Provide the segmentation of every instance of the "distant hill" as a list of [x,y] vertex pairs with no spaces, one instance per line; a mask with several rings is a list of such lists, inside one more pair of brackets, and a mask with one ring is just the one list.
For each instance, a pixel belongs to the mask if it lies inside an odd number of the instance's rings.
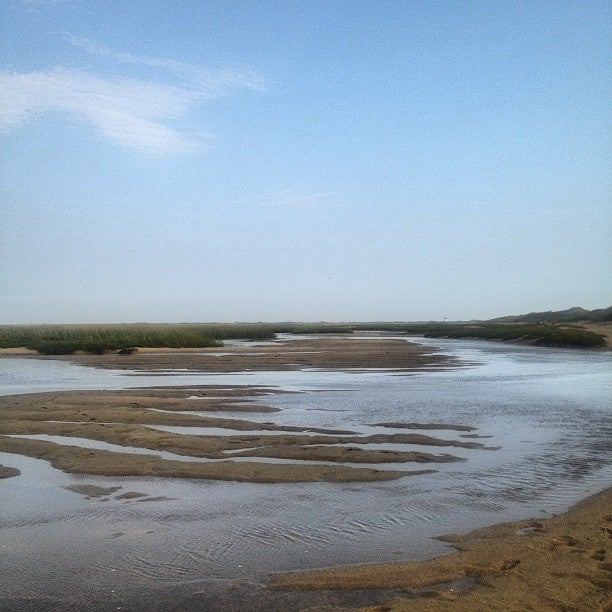
[[598,309],[589,311],[580,307],[573,307],[566,310],[558,311],[534,312],[521,315],[514,315],[501,317],[489,320],[493,322],[524,323],[538,323],[542,322],[551,323],[594,322],[608,322],[612,321],[612,306],[604,309]]

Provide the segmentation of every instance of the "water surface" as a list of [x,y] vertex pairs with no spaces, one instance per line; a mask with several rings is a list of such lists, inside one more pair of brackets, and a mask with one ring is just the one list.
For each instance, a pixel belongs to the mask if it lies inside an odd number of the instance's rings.
[[[0,589],[5,598],[32,594],[63,599],[77,593],[85,580],[94,597],[112,593],[111,603],[141,592],[171,587],[215,591],[240,578],[261,582],[270,572],[347,563],[422,558],[444,552],[448,547],[432,537],[494,523],[561,512],[580,499],[609,485],[612,480],[611,358],[609,353],[550,349],[466,341],[418,339],[436,350],[447,351],[472,364],[466,368],[406,375],[378,372],[252,372],[241,374],[134,377],[129,373],[98,370],[53,360],[1,359],[0,368],[5,393],[68,389],[104,389],[163,384],[256,384],[306,392],[265,396],[256,400],[283,410],[276,414],[232,413],[227,415],[286,425],[347,429],[367,433],[386,431],[374,424],[395,421],[453,423],[477,427],[475,434],[492,437],[477,441],[499,450],[417,447],[413,449],[450,453],[465,458],[464,462],[432,465],[439,472],[382,483],[250,484],[210,481],[75,476],[56,471],[43,461],[0,452],[0,464],[21,468],[22,476],[0,481],[0,539],[2,546]],[[63,487],[79,484],[122,488],[108,495],[89,499]],[[461,440],[466,431],[418,431],[427,435]],[[146,494],[130,500],[117,497],[129,490]]]

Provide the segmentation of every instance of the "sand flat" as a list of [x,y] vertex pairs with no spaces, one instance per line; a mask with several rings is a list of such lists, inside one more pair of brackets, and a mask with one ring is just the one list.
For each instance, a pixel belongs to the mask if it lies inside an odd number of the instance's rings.
[[89,366],[118,370],[131,370],[156,373],[197,372],[220,373],[224,372],[297,370],[305,368],[326,369],[389,369],[406,371],[456,365],[455,361],[447,356],[432,353],[427,347],[400,339],[357,334],[346,336],[329,335],[298,339],[261,346],[232,346],[230,351],[222,351],[218,348],[192,349],[165,349],[161,350],[141,349],[131,355],[120,355],[116,353],[100,355],[86,354],[47,357],[29,355],[39,359],[61,359]]
[[[185,477],[258,482],[341,481],[383,481],[432,471],[403,468],[404,463],[434,464],[460,460],[452,455],[415,452],[409,445],[481,447],[479,443],[444,440],[418,434],[393,433],[359,437],[346,430],[321,430],[213,416],[218,412],[273,412],[278,410],[252,400],[283,391],[274,388],[253,386],[187,385],[183,387],[96,391],[76,391],[0,397],[0,450],[50,460],[53,466],[69,472],[102,475]],[[92,366],[116,369],[129,368],[144,371],[208,371],[213,372],[278,369],[293,369],[301,367],[408,370],[449,363],[451,359],[438,355],[433,356],[424,347],[392,338],[350,338],[332,336],[284,342],[281,350],[275,345],[253,348],[247,346],[235,347],[226,354],[217,350],[148,352],[134,355],[77,355],[69,359]],[[220,461],[207,464],[93,449],[82,449],[76,441],[80,437],[115,445]],[[151,425],[226,427],[245,432],[230,435],[196,435],[156,430]],[[385,443],[406,444],[406,450],[389,451],[340,446],[355,443]],[[51,441],[8,437],[42,435],[75,437],[75,445],[55,444]],[[276,435],[247,435],[249,430],[268,429]],[[376,464],[402,464],[402,469],[377,469]]]

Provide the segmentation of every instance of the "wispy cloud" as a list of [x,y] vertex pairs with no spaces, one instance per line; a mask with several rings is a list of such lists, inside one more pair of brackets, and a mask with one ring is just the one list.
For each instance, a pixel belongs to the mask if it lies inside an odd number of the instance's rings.
[[139,81],[102,79],[82,72],[56,69],[50,71],[21,74],[0,73],[0,127],[6,130],[35,116],[52,111],[64,111],[93,124],[101,135],[125,146],[150,152],[165,153],[192,150],[200,145],[198,140],[169,126],[168,121],[184,114],[197,98],[197,94],[175,87],[161,86]]
[[82,49],[91,54],[107,58],[125,64],[154,69],[162,72],[181,81],[183,86],[196,90],[204,96],[214,97],[220,95],[224,95],[234,88],[265,89],[265,82],[261,74],[249,69],[239,70],[225,68],[216,70],[203,68],[196,65],[167,58],[152,57],[116,52],[105,46],[86,39],[70,35],[65,38],[73,45]]
[[101,77],[83,71],[58,68],[25,74],[0,72],[0,128],[6,130],[17,126],[35,116],[51,112],[66,112],[93,125],[101,136],[123,146],[143,151],[162,154],[190,151],[201,149],[203,128],[181,129],[173,125],[205,100],[227,94],[230,90],[240,88],[261,89],[264,81],[255,73],[226,70],[208,71],[199,67],[169,59],[147,57],[115,53],[104,47],[95,45],[83,39],[72,39],[72,43],[115,61],[152,68],[165,72],[165,77],[150,80]]

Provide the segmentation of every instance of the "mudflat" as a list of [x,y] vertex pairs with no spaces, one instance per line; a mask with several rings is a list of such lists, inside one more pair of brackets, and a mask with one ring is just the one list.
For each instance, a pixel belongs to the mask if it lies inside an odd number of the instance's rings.
[[[451,447],[477,449],[486,447],[478,442],[442,439],[404,430],[428,428],[428,424],[398,423],[403,432],[360,436],[357,432],[288,426],[215,416],[219,412],[274,412],[278,410],[262,403],[261,397],[280,392],[271,388],[206,385],[184,387],[133,389],[121,391],[87,391],[35,394],[0,397],[0,450],[48,460],[55,467],[71,473],[116,476],[152,476],[262,482],[353,481],[381,481],[430,472],[432,465],[461,460],[448,452],[416,452],[412,450],[382,450],[361,448],[352,444],[426,445],[437,451]],[[424,347],[393,338],[365,337],[330,337],[309,339],[255,347],[241,346],[210,350],[149,351],[130,355],[78,355],[70,358],[90,366],[151,372],[194,371],[216,372],[314,367],[331,369],[382,368],[403,371],[453,365],[451,360],[439,355],[431,355]],[[198,427],[197,436],[185,431],[178,433],[162,429],[168,426],[187,428]],[[375,464],[407,464],[407,469],[377,469]],[[227,429],[228,435],[207,435],[201,428]],[[461,426],[438,425],[445,429],[463,431]],[[157,456],[149,451],[160,451],[166,454]],[[409,468],[410,464],[419,464],[419,469]]]
[[0,466],[0,479],[3,478],[8,478],[20,475],[21,472],[18,469],[1,465]]
[[0,351],[0,355],[14,357],[21,354],[40,359],[60,359],[100,368],[161,372],[177,370],[217,373],[225,372],[298,370],[304,368],[335,369],[376,368],[408,371],[455,364],[454,359],[438,354],[432,354],[426,347],[400,339],[360,334],[323,336],[263,344],[194,349],[171,349],[139,348],[137,352],[130,355],[112,353],[100,355],[86,354],[46,357],[35,354],[31,351],[10,349]]

